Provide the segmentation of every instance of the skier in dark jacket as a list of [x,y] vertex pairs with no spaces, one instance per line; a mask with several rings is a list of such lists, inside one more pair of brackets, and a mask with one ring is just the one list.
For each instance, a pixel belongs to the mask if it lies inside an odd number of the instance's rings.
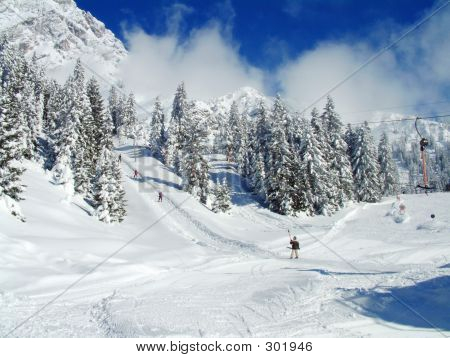
[[295,254],[295,258],[298,259],[299,243],[297,240],[296,236],[295,235],[292,239],[290,233],[288,230],[289,233],[291,249],[291,254],[290,258],[293,259]]
[[163,198],[163,193],[160,191],[158,194],[158,202],[162,202]]

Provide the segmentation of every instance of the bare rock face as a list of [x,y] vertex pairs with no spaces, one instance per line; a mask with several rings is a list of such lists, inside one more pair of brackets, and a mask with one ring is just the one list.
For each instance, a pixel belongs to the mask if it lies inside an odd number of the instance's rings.
[[104,86],[114,83],[118,66],[123,59],[127,56],[127,52],[121,41],[98,20],[88,12],[79,9],[73,0],[3,0],[0,4],[0,35],[6,35],[9,40],[23,51],[25,56],[29,58],[36,54],[38,61],[46,70],[48,75],[58,80],[63,81],[71,71],[77,58],[81,58],[90,70],[96,72],[105,79]]

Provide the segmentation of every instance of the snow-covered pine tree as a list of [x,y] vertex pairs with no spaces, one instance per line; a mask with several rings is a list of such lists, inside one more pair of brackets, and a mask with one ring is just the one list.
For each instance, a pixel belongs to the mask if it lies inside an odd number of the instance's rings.
[[120,223],[124,219],[127,214],[126,204],[125,191],[122,184],[122,172],[119,161],[113,159],[112,164],[112,170],[114,182],[113,181],[114,187],[113,205],[111,208],[111,214],[114,221],[119,221]]
[[380,167],[380,178],[382,193],[385,196],[389,196],[397,194],[399,190],[398,186],[399,178],[398,170],[392,156],[392,149],[386,132],[383,132],[382,136],[381,136],[378,148],[378,160]]
[[225,176],[220,184],[218,177],[216,183],[213,193],[214,197],[214,200],[212,204],[212,210],[216,213],[223,212],[223,213],[227,212],[231,210],[231,198],[230,189]]
[[245,109],[241,115],[240,122],[240,131],[238,135],[237,145],[235,149],[237,166],[239,174],[244,177],[248,177],[250,173],[249,143],[249,138],[248,119],[247,110]]
[[41,134],[42,130],[43,100],[43,75],[40,71],[35,62],[35,58],[33,58],[33,62],[30,63],[21,57],[19,60],[18,58],[19,72],[18,76],[20,77],[21,87],[20,94],[21,92],[21,109],[23,116],[25,132],[24,153],[25,158],[30,159],[37,157],[38,145],[38,140]]
[[123,139],[126,138],[126,128],[125,124],[126,118],[125,120],[126,110],[127,97],[125,94],[121,93],[117,93],[118,98],[117,107],[117,126],[116,133],[118,137],[119,141],[119,143],[122,143]]
[[262,101],[259,104],[258,109],[256,115],[256,125],[254,135],[255,133],[256,139],[255,137],[256,142],[254,148],[257,153],[261,153],[263,157],[264,169],[267,174],[269,167],[269,163],[270,157],[268,147],[270,136],[270,119],[264,104]]
[[351,124],[347,124],[346,130],[344,134],[344,139],[347,145],[347,154],[351,164],[352,160],[352,153],[354,152],[354,148],[356,140],[355,132],[352,127]]
[[208,131],[207,124],[207,119],[208,113],[198,108],[191,102],[183,115],[185,116],[184,121],[185,123],[184,128],[185,132],[183,137],[184,141],[181,146],[183,155],[180,162],[180,170],[183,183],[183,189],[195,196],[198,196],[202,203],[206,203],[209,190],[209,167],[207,162],[203,156],[206,150],[206,143]]
[[381,196],[381,186],[379,176],[380,170],[376,150],[371,132],[367,122],[355,131],[352,149],[351,161],[355,186],[355,196],[358,201],[369,202],[376,202],[380,200]]
[[304,136],[302,140],[301,163],[301,167],[300,172],[302,176],[299,181],[305,187],[300,187],[301,192],[300,197],[304,200],[312,200],[312,202],[305,202],[300,205],[309,213],[328,215],[333,212],[335,208],[335,204],[331,202],[332,195],[330,194],[329,169],[329,165],[326,160],[323,150],[327,148],[323,142],[324,135],[322,131],[318,110],[314,108],[311,114],[311,124],[304,127]]
[[38,135],[42,134],[43,125],[44,107],[44,98],[46,91],[46,86],[48,81],[46,78],[44,69],[37,63],[37,57],[34,53],[31,62],[31,79],[34,86],[34,92],[36,111],[38,118]]
[[330,148],[330,151],[326,153],[327,161],[330,165],[330,169],[333,175],[329,177],[335,179],[333,186],[333,197],[338,207],[343,207],[345,202],[351,200],[353,197],[353,179],[351,166],[347,151],[348,149],[346,141],[344,140],[343,125],[335,109],[334,103],[331,97],[329,95],[321,118],[324,126],[324,134]]
[[63,89],[64,95],[64,100],[63,107],[59,114],[61,126],[57,130],[57,139],[55,142],[55,151],[56,157],[55,164],[52,170],[54,182],[58,184],[69,183],[73,178],[75,190],[80,193],[86,193],[89,187],[89,175],[92,164],[91,157],[91,147],[94,143],[90,131],[93,127],[93,122],[89,99],[86,92],[84,70],[79,59],[75,66],[74,71],[67,81]]
[[214,138],[213,146],[212,151],[213,153],[222,154],[226,155],[228,146],[227,144],[229,127],[227,123],[228,116],[221,113],[215,113],[214,116],[214,121],[217,125],[217,129]]
[[[84,128],[88,138],[89,136],[92,141],[92,145],[88,145],[89,155],[87,159],[89,162],[89,170],[90,182],[92,182],[96,174],[97,166],[97,161],[105,147],[112,151],[112,135],[114,128],[112,119],[106,111],[100,91],[100,87],[96,79],[93,77],[88,81],[87,88],[87,95],[89,100],[92,116],[92,123],[86,123],[91,126]],[[93,189],[91,185],[89,189]]]
[[286,125],[286,138],[293,153],[300,153],[301,147],[301,140],[303,136],[303,132],[304,122],[307,120],[303,118],[298,114],[294,113],[287,116]]
[[55,163],[56,155],[55,147],[58,139],[58,134],[62,125],[61,121],[62,117],[61,113],[62,113],[64,106],[64,92],[61,86],[55,81],[53,80],[48,82],[45,88],[44,99],[43,122],[43,133],[46,141],[46,145],[44,154],[46,159],[45,166],[46,169],[52,169]]
[[113,127],[113,135],[117,135],[119,127],[121,127],[123,123],[123,118],[122,118],[124,110],[124,103],[122,97],[118,92],[117,88],[113,85],[110,90],[108,100],[108,112],[112,119]]
[[253,159],[251,162],[251,174],[250,183],[253,189],[253,192],[258,196],[265,202],[267,201],[266,173],[265,172],[264,159],[262,153],[257,152],[253,152],[252,155]]
[[21,110],[21,79],[19,73],[20,70],[18,58],[13,49],[9,47],[5,41],[0,43],[0,197],[5,200],[10,211],[14,215],[24,220],[20,213],[20,209],[17,202],[22,199],[22,195],[24,187],[21,183],[21,177],[24,171],[22,161],[24,153],[23,148],[23,144],[25,137],[23,125],[24,122]]
[[29,160],[35,156],[37,149],[37,141],[39,133],[38,124],[38,115],[36,110],[33,85],[31,81],[30,71],[27,63],[23,59],[21,62],[21,80],[22,86],[20,100],[22,114],[24,123],[23,124],[24,128],[26,128],[25,134],[24,153],[24,157]]
[[85,73],[80,61],[78,61],[75,68],[73,77],[74,82],[71,84],[77,86],[76,92],[75,105],[71,110],[78,112],[78,134],[76,146],[77,152],[73,153],[74,159],[74,179],[75,191],[81,194],[87,194],[90,190],[92,179],[96,164],[97,155],[96,128],[92,114],[92,109],[90,100],[87,91],[87,87],[85,81]]
[[183,144],[185,140],[186,132],[186,119],[188,108],[187,96],[183,81],[177,88],[173,102],[172,108],[170,125],[168,133],[168,140],[166,154],[166,164],[174,167],[176,173],[180,175],[180,162],[183,155]]
[[292,198],[294,190],[295,178],[293,177],[294,173],[294,157],[286,137],[286,127],[288,120],[288,113],[279,95],[275,100],[272,112],[271,125],[268,145],[269,155],[269,170],[266,181],[267,195],[270,210],[285,215],[290,215],[294,214]]
[[96,214],[100,220],[108,223],[113,222],[121,222],[126,215],[126,209],[125,192],[122,186],[122,177],[119,163],[115,158],[112,151],[113,145],[112,139],[113,125],[111,117],[107,115],[100,116],[102,129],[100,138],[98,138],[101,146],[101,151],[97,161],[96,174],[93,181],[92,190],[92,197],[93,205],[96,210]]
[[127,100],[125,104],[123,118],[123,132],[126,137],[133,139],[137,139],[138,133],[138,126],[137,128],[138,121],[136,107],[136,103],[135,98],[133,93],[130,93]]
[[226,157],[228,162],[236,162],[237,158],[236,157],[238,152],[241,145],[241,136],[242,130],[241,119],[238,108],[237,104],[234,100],[231,105],[228,118],[228,122],[226,126],[227,130],[226,143]]
[[157,159],[163,160],[165,155],[166,147],[166,139],[165,122],[165,118],[160,99],[158,96],[155,101],[155,102],[150,125],[150,131],[149,146],[152,153]]
[[97,176],[94,183],[94,194],[93,198],[97,216],[101,222],[102,221],[109,223],[123,220],[125,207],[124,197],[123,189],[120,182],[116,180],[114,170],[119,170],[117,161],[115,159],[110,150],[105,147],[100,156],[97,167]]

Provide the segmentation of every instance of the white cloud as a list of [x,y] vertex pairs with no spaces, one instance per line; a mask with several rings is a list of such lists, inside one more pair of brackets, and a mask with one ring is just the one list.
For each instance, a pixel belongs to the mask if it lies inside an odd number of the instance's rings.
[[[379,49],[379,44],[386,45],[406,30],[394,24],[375,28],[370,39],[352,39],[344,38],[340,41],[318,43],[314,49],[300,54],[297,58],[286,59],[276,71],[267,72],[250,65],[240,56],[238,46],[232,41],[230,29],[234,15],[233,11],[228,11],[228,20],[211,22],[202,28],[193,30],[186,40],[181,41],[178,29],[183,17],[193,10],[177,6],[166,16],[173,22],[164,36],[149,35],[139,28],[126,32],[129,55],[121,67],[121,76],[127,88],[133,90],[143,105],[159,95],[165,98],[171,97],[180,81],[184,81],[190,98],[205,100],[232,92],[242,86],[251,86],[266,94],[273,95],[273,88],[277,87],[292,107],[301,110],[308,106],[363,63]],[[402,41],[399,46],[385,53],[332,93],[338,110],[345,121],[357,122],[371,118],[371,113],[356,114],[351,112],[446,100],[450,90],[450,72],[448,67],[450,55],[450,11],[444,11]],[[430,107],[398,109],[404,113],[420,109],[422,114],[441,108]]]
[[194,12],[193,8],[181,3],[174,3],[169,7],[165,9],[166,17],[166,26],[168,33],[173,34],[177,34],[180,29],[186,16]]
[[[450,47],[450,11],[444,11],[433,18],[422,27],[412,33],[395,48],[385,53],[332,93],[339,112],[344,113],[343,117],[345,121],[356,122],[367,119],[370,114],[344,114],[348,112],[353,112],[404,105],[433,102],[448,98],[450,87],[450,73],[449,69]],[[365,41],[322,42],[313,50],[303,53],[295,59],[285,62],[278,70],[277,77],[282,93],[295,108],[301,110],[308,106],[351,73],[375,53],[379,50]],[[423,111],[434,111],[434,107],[414,108]],[[390,33],[390,41],[398,37],[401,33]],[[320,108],[324,103],[318,103]]]
[[231,92],[242,86],[250,86],[263,91],[263,71],[249,65],[239,56],[237,48],[221,34],[221,27],[216,23],[212,23],[205,27],[193,31],[187,40],[181,44],[177,35],[173,33],[162,36],[148,35],[138,28],[125,34],[129,49],[129,55],[122,65],[121,72],[125,85],[147,100],[158,95],[165,97],[173,94],[177,86],[181,81],[185,82],[188,94],[191,98],[202,99],[207,99]]

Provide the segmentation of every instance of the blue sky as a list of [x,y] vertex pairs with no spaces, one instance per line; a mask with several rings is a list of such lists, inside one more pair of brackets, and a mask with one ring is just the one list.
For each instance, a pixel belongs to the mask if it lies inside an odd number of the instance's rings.
[[195,0],[184,1],[162,0],[111,0],[105,1],[77,0],[77,4],[82,8],[89,11],[106,24],[119,38],[123,39],[123,26],[138,26],[150,34],[162,35],[171,30],[168,23],[176,11],[177,27],[178,33],[181,39],[186,38],[193,29],[200,28],[215,19],[224,25],[235,44],[239,45],[239,54],[253,65],[264,68],[273,68],[279,65],[283,60],[297,56],[304,51],[313,48],[318,43],[325,40],[334,40],[346,37],[368,38],[375,27],[393,24],[399,26],[411,24],[419,19],[433,4],[433,0],[397,0],[393,1],[371,0],[248,0],[207,1]]
[[[102,1],[76,0],[79,7],[90,12],[107,25],[127,46],[129,54],[121,67],[120,77],[126,87],[134,91],[143,103],[150,102],[157,96],[170,97],[179,83],[184,80],[189,97],[205,100],[230,93],[241,87],[252,87],[267,95],[279,93],[293,109],[305,109],[382,48],[400,36],[442,4],[445,0],[358,0],[259,0],[182,1],[160,0],[116,0]],[[450,109],[450,104],[444,104],[439,107],[421,104],[442,101],[450,102],[450,74],[449,67],[450,47],[450,4],[379,58],[331,93],[335,100],[338,110],[346,116],[343,120],[359,122],[368,118],[367,111],[396,106],[402,114],[425,115]]]

